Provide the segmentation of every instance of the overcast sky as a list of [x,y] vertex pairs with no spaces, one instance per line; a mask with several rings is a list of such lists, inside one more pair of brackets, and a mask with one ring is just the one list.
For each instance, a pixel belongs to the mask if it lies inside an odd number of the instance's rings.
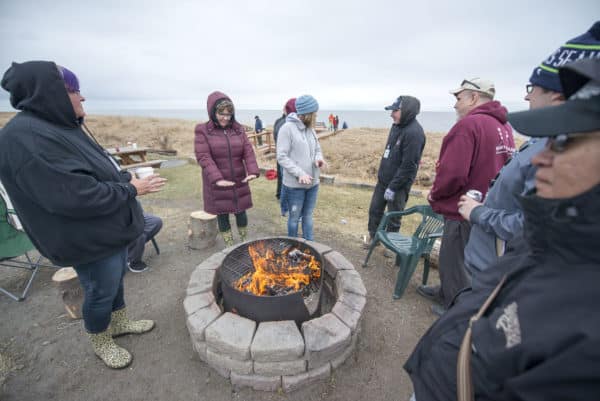
[[[583,33],[600,17],[600,3],[596,0],[508,0],[496,1],[302,0],[293,2],[260,0],[244,1],[136,1],[0,0],[0,67],[3,73],[12,61],[51,60],[68,67],[78,75],[88,108],[206,108],[206,96],[215,89],[229,94],[238,108],[280,109],[289,97],[309,93],[316,97],[324,109],[379,110],[400,94],[411,94],[421,99],[423,110],[452,111],[453,100],[447,90],[457,87],[464,78],[485,77],[495,82],[498,98],[510,108],[525,108],[524,87],[534,67],[567,40]],[[0,110],[9,110],[8,93],[0,91]]]

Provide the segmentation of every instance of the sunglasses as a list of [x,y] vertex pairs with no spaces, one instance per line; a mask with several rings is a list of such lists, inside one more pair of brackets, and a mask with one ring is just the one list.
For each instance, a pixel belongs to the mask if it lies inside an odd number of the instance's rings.
[[224,113],[218,113],[217,111],[217,114],[218,116],[223,118],[226,119],[231,119],[233,115],[232,114]]
[[464,87],[465,84],[468,84],[478,89],[480,89],[482,88],[478,85],[466,79],[462,81],[461,86],[462,87]]
[[534,86],[533,84],[527,84],[526,87],[526,92],[527,94],[531,94],[533,92]]
[[548,138],[547,143],[547,147],[552,151],[558,153],[564,152],[568,146],[578,139],[588,136],[590,134],[584,133],[578,133],[574,134],[562,134],[555,136],[557,137],[552,137]]

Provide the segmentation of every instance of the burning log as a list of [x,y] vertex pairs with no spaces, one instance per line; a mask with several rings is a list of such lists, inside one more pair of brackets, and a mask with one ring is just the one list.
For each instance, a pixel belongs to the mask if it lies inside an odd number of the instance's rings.
[[258,295],[272,296],[283,295],[303,290],[313,280],[319,279],[321,274],[320,264],[315,257],[308,252],[304,252],[296,248],[291,247],[279,253],[275,253],[273,249],[266,247],[262,242],[247,248],[252,260],[254,271],[248,273],[239,279],[234,285],[238,290]]
[[312,257],[310,254],[304,253],[299,250],[296,248],[288,252],[288,256],[296,261],[300,259],[310,260]]

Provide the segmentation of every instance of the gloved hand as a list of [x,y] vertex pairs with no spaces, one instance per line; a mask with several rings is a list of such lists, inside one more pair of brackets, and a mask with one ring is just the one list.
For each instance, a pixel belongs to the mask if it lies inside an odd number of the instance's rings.
[[394,191],[389,188],[388,187],[385,191],[384,195],[384,199],[387,201],[393,201],[395,193],[395,191]]

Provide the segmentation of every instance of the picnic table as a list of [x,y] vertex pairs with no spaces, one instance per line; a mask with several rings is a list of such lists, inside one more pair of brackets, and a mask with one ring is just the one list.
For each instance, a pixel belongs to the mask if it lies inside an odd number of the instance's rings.
[[125,146],[123,147],[107,148],[107,150],[119,163],[123,168],[128,170],[140,167],[151,167],[160,168],[160,165],[166,160],[147,160],[146,157],[150,148],[144,147]]

